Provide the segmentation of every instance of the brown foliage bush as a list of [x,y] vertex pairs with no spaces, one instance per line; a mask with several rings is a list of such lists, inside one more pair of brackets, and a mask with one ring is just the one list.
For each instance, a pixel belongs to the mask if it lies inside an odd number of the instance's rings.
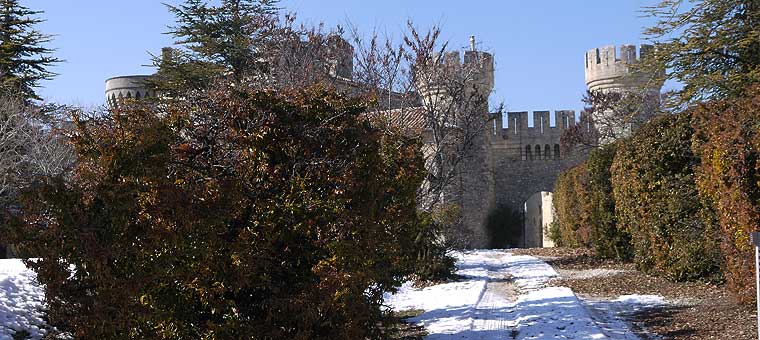
[[586,161],[582,165],[573,168],[561,174],[555,186],[554,204],[557,212],[557,221],[551,236],[557,244],[562,246],[595,248],[598,257],[626,260],[630,259],[631,255],[630,236],[627,231],[618,228],[615,215],[615,205],[612,189],[610,170],[616,150],[616,144],[611,144],[593,150]]
[[588,210],[589,199],[588,198],[588,170],[585,164],[581,164],[564,172],[559,176],[555,186],[553,200],[557,216],[557,220],[550,233],[553,240],[558,246],[573,247],[590,247],[592,244],[592,232],[590,228]]
[[42,259],[29,262],[46,288],[50,323],[80,339],[358,339],[380,337],[382,293],[395,288],[413,270],[422,224],[416,210],[416,194],[424,172],[418,142],[373,127],[361,117],[364,106],[319,88],[282,94],[225,87],[195,98],[156,105],[124,105],[105,115],[87,118],[76,115],[76,130],[71,139],[79,158],[73,181],[42,182],[24,195],[25,215],[18,217],[17,244]]
[[749,242],[749,233],[760,230],[760,87],[756,87],[751,90],[748,98],[712,103],[698,107],[693,112],[696,132],[694,140],[695,151],[701,156],[702,160],[697,172],[697,182],[700,195],[710,204],[714,206],[722,232],[721,247],[725,261],[724,270],[728,285],[746,302],[754,301],[754,254]]

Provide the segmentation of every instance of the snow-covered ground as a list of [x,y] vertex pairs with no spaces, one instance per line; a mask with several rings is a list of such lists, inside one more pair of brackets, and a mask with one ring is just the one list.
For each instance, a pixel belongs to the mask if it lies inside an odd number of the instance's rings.
[[26,331],[30,339],[40,339],[47,333],[45,320],[43,320],[44,292],[36,280],[36,274],[25,266],[21,260],[12,259],[8,260],[0,259],[0,340],[13,340],[13,335],[20,331]]
[[558,275],[552,267],[537,258],[529,256],[515,256],[506,251],[492,250],[481,250],[459,254],[458,273],[466,277],[463,281],[438,285],[417,290],[407,283],[396,295],[386,295],[386,303],[395,310],[421,309],[425,311],[409,321],[424,325],[430,335],[427,339],[613,339],[634,340],[638,339],[619,318],[621,310],[631,307],[665,303],[660,296],[624,296],[614,301],[596,302],[592,305],[579,299],[569,288],[549,286],[549,281]]
[[[535,257],[513,255],[506,251],[494,250],[480,250],[458,254],[458,274],[464,276],[465,280],[417,289],[406,283],[396,295],[386,295],[386,303],[397,311],[420,309],[425,311],[410,321],[424,325],[429,334],[428,339],[612,339],[637,340],[619,316],[639,309],[667,303],[659,296],[622,296],[615,300],[588,301],[579,299],[568,287],[550,287],[550,280],[558,275],[552,267]],[[0,340],[11,340],[18,331],[26,331],[30,339],[41,339],[47,332],[44,317],[44,293],[36,279],[36,275],[19,260],[0,260]]]

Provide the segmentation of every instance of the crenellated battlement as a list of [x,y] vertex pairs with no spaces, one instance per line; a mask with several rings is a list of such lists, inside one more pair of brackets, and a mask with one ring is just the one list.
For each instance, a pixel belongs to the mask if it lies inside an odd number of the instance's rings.
[[462,58],[461,53],[458,51],[445,52],[442,56],[439,55],[434,62],[439,64],[435,66],[444,66],[457,69],[468,68],[475,70],[479,70],[485,76],[487,76],[494,71],[494,60],[492,54],[486,52],[474,50],[469,50],[464,52],[464,58]]
[[[502,134],[507,134],[518,135],[522,134],[531,135],[560,134],[576,124],[576,112],[573,110],[558,110],[553,112],[549,111],[533,111],[532,124],[529,124],[529,111],[506,112],[503,116],[495,115],[495,127],[501,127]],[[552,120],[553,115],[555,124],[551,124]]]
[[[565,131],[579,124],[575,119],[580,117],[580,122],[588,122],[583,116],[576,117],[576,112],[572,110],[558,110],[553,112],[549,111],[532,111],[532,124],[529,125],[529,112],[525,111],[513,112],[508,112],[502,115],[494,115],[494,128],[491,140],[491,147],[495,150],[499,150],[500,155],[516,161],[541,160],[561,160],[565,158],[560,152],[561,138]],[[585,127],[591,129],[590,125]]]
[[[424,103],[430,107],[447,107],[452,94],[448,91],[457,90],[454,85],[459,84],[463,81],[469,85],[461,90],[477,92],[485,103],[494,87],[494,60],[491,53],[474,50],[465,51],[463,59],[459,51],[448,52],[437,56],[427,65],[420,65],[417,71],[417,83],[418,91]],[[459,97],[473,98],[471,95],[463,96]]]
[[652,83],[652,75],[640,74],[633,74],[630,69],[630,66],[640,61],[642,57],[645,57],[653,52],[653,45],[620,45],[619,47],[614,45],[609,45],[603,47],[592,49],[585,53],[585,79],[587,87],[591,90],[623,89],[637,87],[647,87],[659,90],[662,84]]

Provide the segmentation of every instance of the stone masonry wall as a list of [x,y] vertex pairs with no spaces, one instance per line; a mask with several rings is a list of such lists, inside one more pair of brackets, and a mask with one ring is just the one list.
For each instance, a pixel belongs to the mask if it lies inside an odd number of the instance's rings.
[[[564,152],[559,142],[564,131],[576,124],[575,111],[536,111],[533,115],[533,126],[528,126],[528,112],[509,112],[503,116],[494,116],[493,125],[486,129],[482,142],[478,142],[463,165],[458,185],[459,193],[457,201],[461,205],[464,223],[473,231],[474,240],[471,247],[485,247],[489,242],[487,232],[488,217],[497,210],[506,209],[524,216],[526,201],[536,193],[552,192],[557,178],[562,171],[579,164],[585,158],[585,154],[577,151]],[[542,217],[536,226],[521,236],[520,246],[542,246]],[[509,119],[509,126],[502,128],[503,119]],[[550,125],[552,113],[556,118],[555,126]],[[544,203],[539,199],[538,206]]]
[[[529,127],[527,123],[528,112],[508,112],[506,118],[510,120],[507,128],[496,130],[492,137],[491,146],[495,182],[496,206],[505,206],[518,210],[522,210],[524,202],[532,195],[540,191],[553,192],[554,183],[561,172],[580,163],[586,156],[577,150],[565,152],[560,145],[560,140],[564,131],[576,124],[574,111],[556,111],[556,126],[550,126],[550,111],[536,111],[534,115],[534,127]],[[496,127],[502,126],[501,117],[496,117]]]

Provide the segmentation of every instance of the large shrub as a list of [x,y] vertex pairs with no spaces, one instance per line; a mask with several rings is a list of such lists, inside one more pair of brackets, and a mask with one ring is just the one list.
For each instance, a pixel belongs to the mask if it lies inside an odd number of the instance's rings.
[[587,209],[588,201],[588,170],[585,164],[581,164],[566,171],[560,174],[555,185],[553,201],[557,216],[557,220],[550,230],[550,236],[557,246],[574,247],[589,247],[592,243],[592,232],[589,227]]
[[413,261],[421,242],[415,195],[424,173],[417,142],[384,132],[361,119],[362,106],[320,89],[280,94],[224,88],[192,99],[153,106],[125,105],[104,116],[87,119],[77,116],[73,141],[79,160],[73,181],[41,184],[26,195],[25,238],[20,245],[42,258],[30,264],[46,288],[51,323],[80,339],[360,339],[377,337],[383,292],[394,289],[414,267]]
[[721,245],[725,258],[725,273],[727,282],[738,294],[743,301],[748,302],[755,298],[754,285],[754,252],[749,243],[749,233],[760,229],[760,88],[755,87],[748,98],[738,100],[719,102],[701,106],[693,111],[696,130],[694,146],[701,156],[702,161],[698,171],[697,181],[700,193],[715,209],[722,232]]
[[582,216],[589,216],[587,221],[592,232],[594,248],[598,257],[625,260],[632,258],[632,249],[630,243],[631,237],[627,231],[618,227],[615,212],[615,202],[613,194],[610,169],[617,150],[617,144],[608,144],[592,151],[585,163],[588,173],[588,202],[581,204],[581,207],[589,210],[583,212]]
[[699,201],[693,168],[699,164],[699,159],[691,150],[691,140],[693,132],[689,114],[663,115],[652,120],[619,146],[611,169],[617,219],[620,228],[629,232],[632,238],[636,265],[643,271],[662,274],[674,280],[719,279],[721,259],[715,227],[708,208]]

